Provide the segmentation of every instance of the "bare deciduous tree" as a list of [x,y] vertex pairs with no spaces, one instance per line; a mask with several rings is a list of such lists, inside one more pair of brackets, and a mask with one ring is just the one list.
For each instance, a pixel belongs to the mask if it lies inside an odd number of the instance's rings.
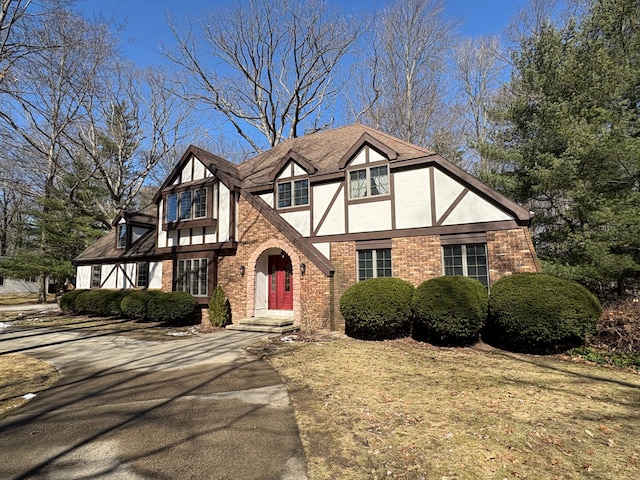
[[485,143],[488,139],[489,128],[487,114],[492,105],[498,89],[503,82],[506,65],[506,60],[501,52],[500,41],[498,37],[487,37],[476,39],[466,39],[457,44],[454,50],[455,75],[457,80],[461,109],[463,113],[464,125],[467,149],[467,156],[471,156],[481,172],[489,170],[488,160],[481,155],[477,149],[478,145]]
[[204,45],[190,24],[184,31],[172,25],[178,51],[164,53],[186,74],[180,86],[182,95],[223,115],[255,152],[274,145],[287,138],[293,138],[307,131],[316,131],[329,122],[325,111],[331,107],[343,83],[337,71],[340,62],[360,35],[361,30],[356,21],[328,12],[325,0],[312,0],[301,2],[290,0],[251,0],[248,4],[214,12],[200,25]]
[[175,148],[185,140],[189,127],[187,107],[181,99],[172,94],[164,87],[168,82],[166,73],[158,69],[137,70],[130,64],[118,63],[106,74],[105,85],[99,96],[93,97],[86,122],[80,128],[80,143],[83,153],[93,168],[88,173],[105,186],[108,196],[99,207],[108,219],[121,209],[128,209],[134,203],[147,178],[156,165],[164,159],[173,155]]
[[439,116],[447,114],[444,100],[447,94],[443,78],[446,67],[446,56],[450,48],[457,23],[445,17],[443,0],[398,0],[384,10],[375,20],[372,34],[371,51],[364,63],[365,81],[361,83],[359,98],[360,110],[355,118],[410,142],[422,145],[432,145],[441,127]]

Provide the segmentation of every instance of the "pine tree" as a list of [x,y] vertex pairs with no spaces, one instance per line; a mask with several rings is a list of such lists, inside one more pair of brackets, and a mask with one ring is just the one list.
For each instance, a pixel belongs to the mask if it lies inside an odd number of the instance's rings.
[[562,27],[546,24],[522,44],[514,59],[515,68],[509,87],[510,91],[501,110],[494,112],[493,121],[500,134],[496,143],[483,146],[483,150],[501,167],[486,178],[495,186],[534,211],[533,230],[537,249],[547,271],[574,279],[603,292],[613,283],[621,291],[640,276],[640,0],[592,0],[581,18],[575,18]]

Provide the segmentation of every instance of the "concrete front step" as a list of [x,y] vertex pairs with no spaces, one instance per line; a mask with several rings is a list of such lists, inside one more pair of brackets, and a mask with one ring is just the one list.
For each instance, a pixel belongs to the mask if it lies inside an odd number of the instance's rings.
[[294,319],[291,317],[250,317],[252,318],[241,319],[236,323],[226,326],[226,329],[244,331],[249,331],[269,333],[287,333],[298,329],[298,327],[294,325]]

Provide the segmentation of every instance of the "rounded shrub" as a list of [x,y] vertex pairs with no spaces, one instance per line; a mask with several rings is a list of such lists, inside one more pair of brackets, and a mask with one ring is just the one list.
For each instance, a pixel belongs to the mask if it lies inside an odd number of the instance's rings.
[[217,327],[224,327],[230,323],[231,317],[230,304],[225,295],[223,288],[219,285],[215,287],[209,302],[208,318],[212,326]]
[[479,334],[487,319],[488,305],[488,294],[486,288],[477,280],[462,276],[442,276],[425,281],[416,288],[411,305],[414,319],[413,328],[413,337],[418,340],[426,340],[436,345],[459,346],[474,344],[479,338]]
[[121,304],[122,300],[132,293],[132,290],[107,290],[108,293],[100,297],[98,307],[99,315],[108,317],[112,316],[117,317],[123,316],[123,312],[121,308]]
[[62,295],[59,300],[59,304],[62,311],[66,313],[77,313],[75,302],[77,297],[81,294],[89,290],[83,289],[76,289],[67,292]]
[[193,296],[186,292],[167,292],[153,296],[149,301],[147,305],[148,316],[149,320],[163,322],[173,326],[188,325],[193,325],[195,313],[198,309],[198,303]]
[[79,314],[98,316],[103,315],[102,310],[102,305],[105,300],[110,294],[111,290],[101,289],[97,289],[95,290],[89,290],[82,293],[77,296],[75,302],[76,309]]
[[345,333],[354,338],[369,340],[380,340],[404,337],[410,334],[412,321],[411,316],[411,304],[414,288],[409,282],[396,278],[386,277],[366,280],[353,285],[340,297],[340,311],[345,321]]
[[593,333],[602,311],[599,301],[583,286],[575,282],[546,274],[536,273],[522,273],[503,278],[492,286],[489,304],[489,316],[481,337],[488,343],[512,351],[541,354],[554,353],[582,345],[587,335]]
[[162,292],[158,290],[137,290],[132,292],[122,299],[120,306],[124,316],[131,319],[139,321],[148,321],[148,303],[151,298],[162,294]]

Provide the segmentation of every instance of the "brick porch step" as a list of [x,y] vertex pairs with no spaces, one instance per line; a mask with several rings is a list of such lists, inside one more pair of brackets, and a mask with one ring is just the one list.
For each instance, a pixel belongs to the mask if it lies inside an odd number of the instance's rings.
[[239,320],[236,324],[226,325],[226,329],[232,330],[247,331],[270,333],[287,333],[298,329],[298,327],[294,325],[294,319],[291,317],[252,317]]

